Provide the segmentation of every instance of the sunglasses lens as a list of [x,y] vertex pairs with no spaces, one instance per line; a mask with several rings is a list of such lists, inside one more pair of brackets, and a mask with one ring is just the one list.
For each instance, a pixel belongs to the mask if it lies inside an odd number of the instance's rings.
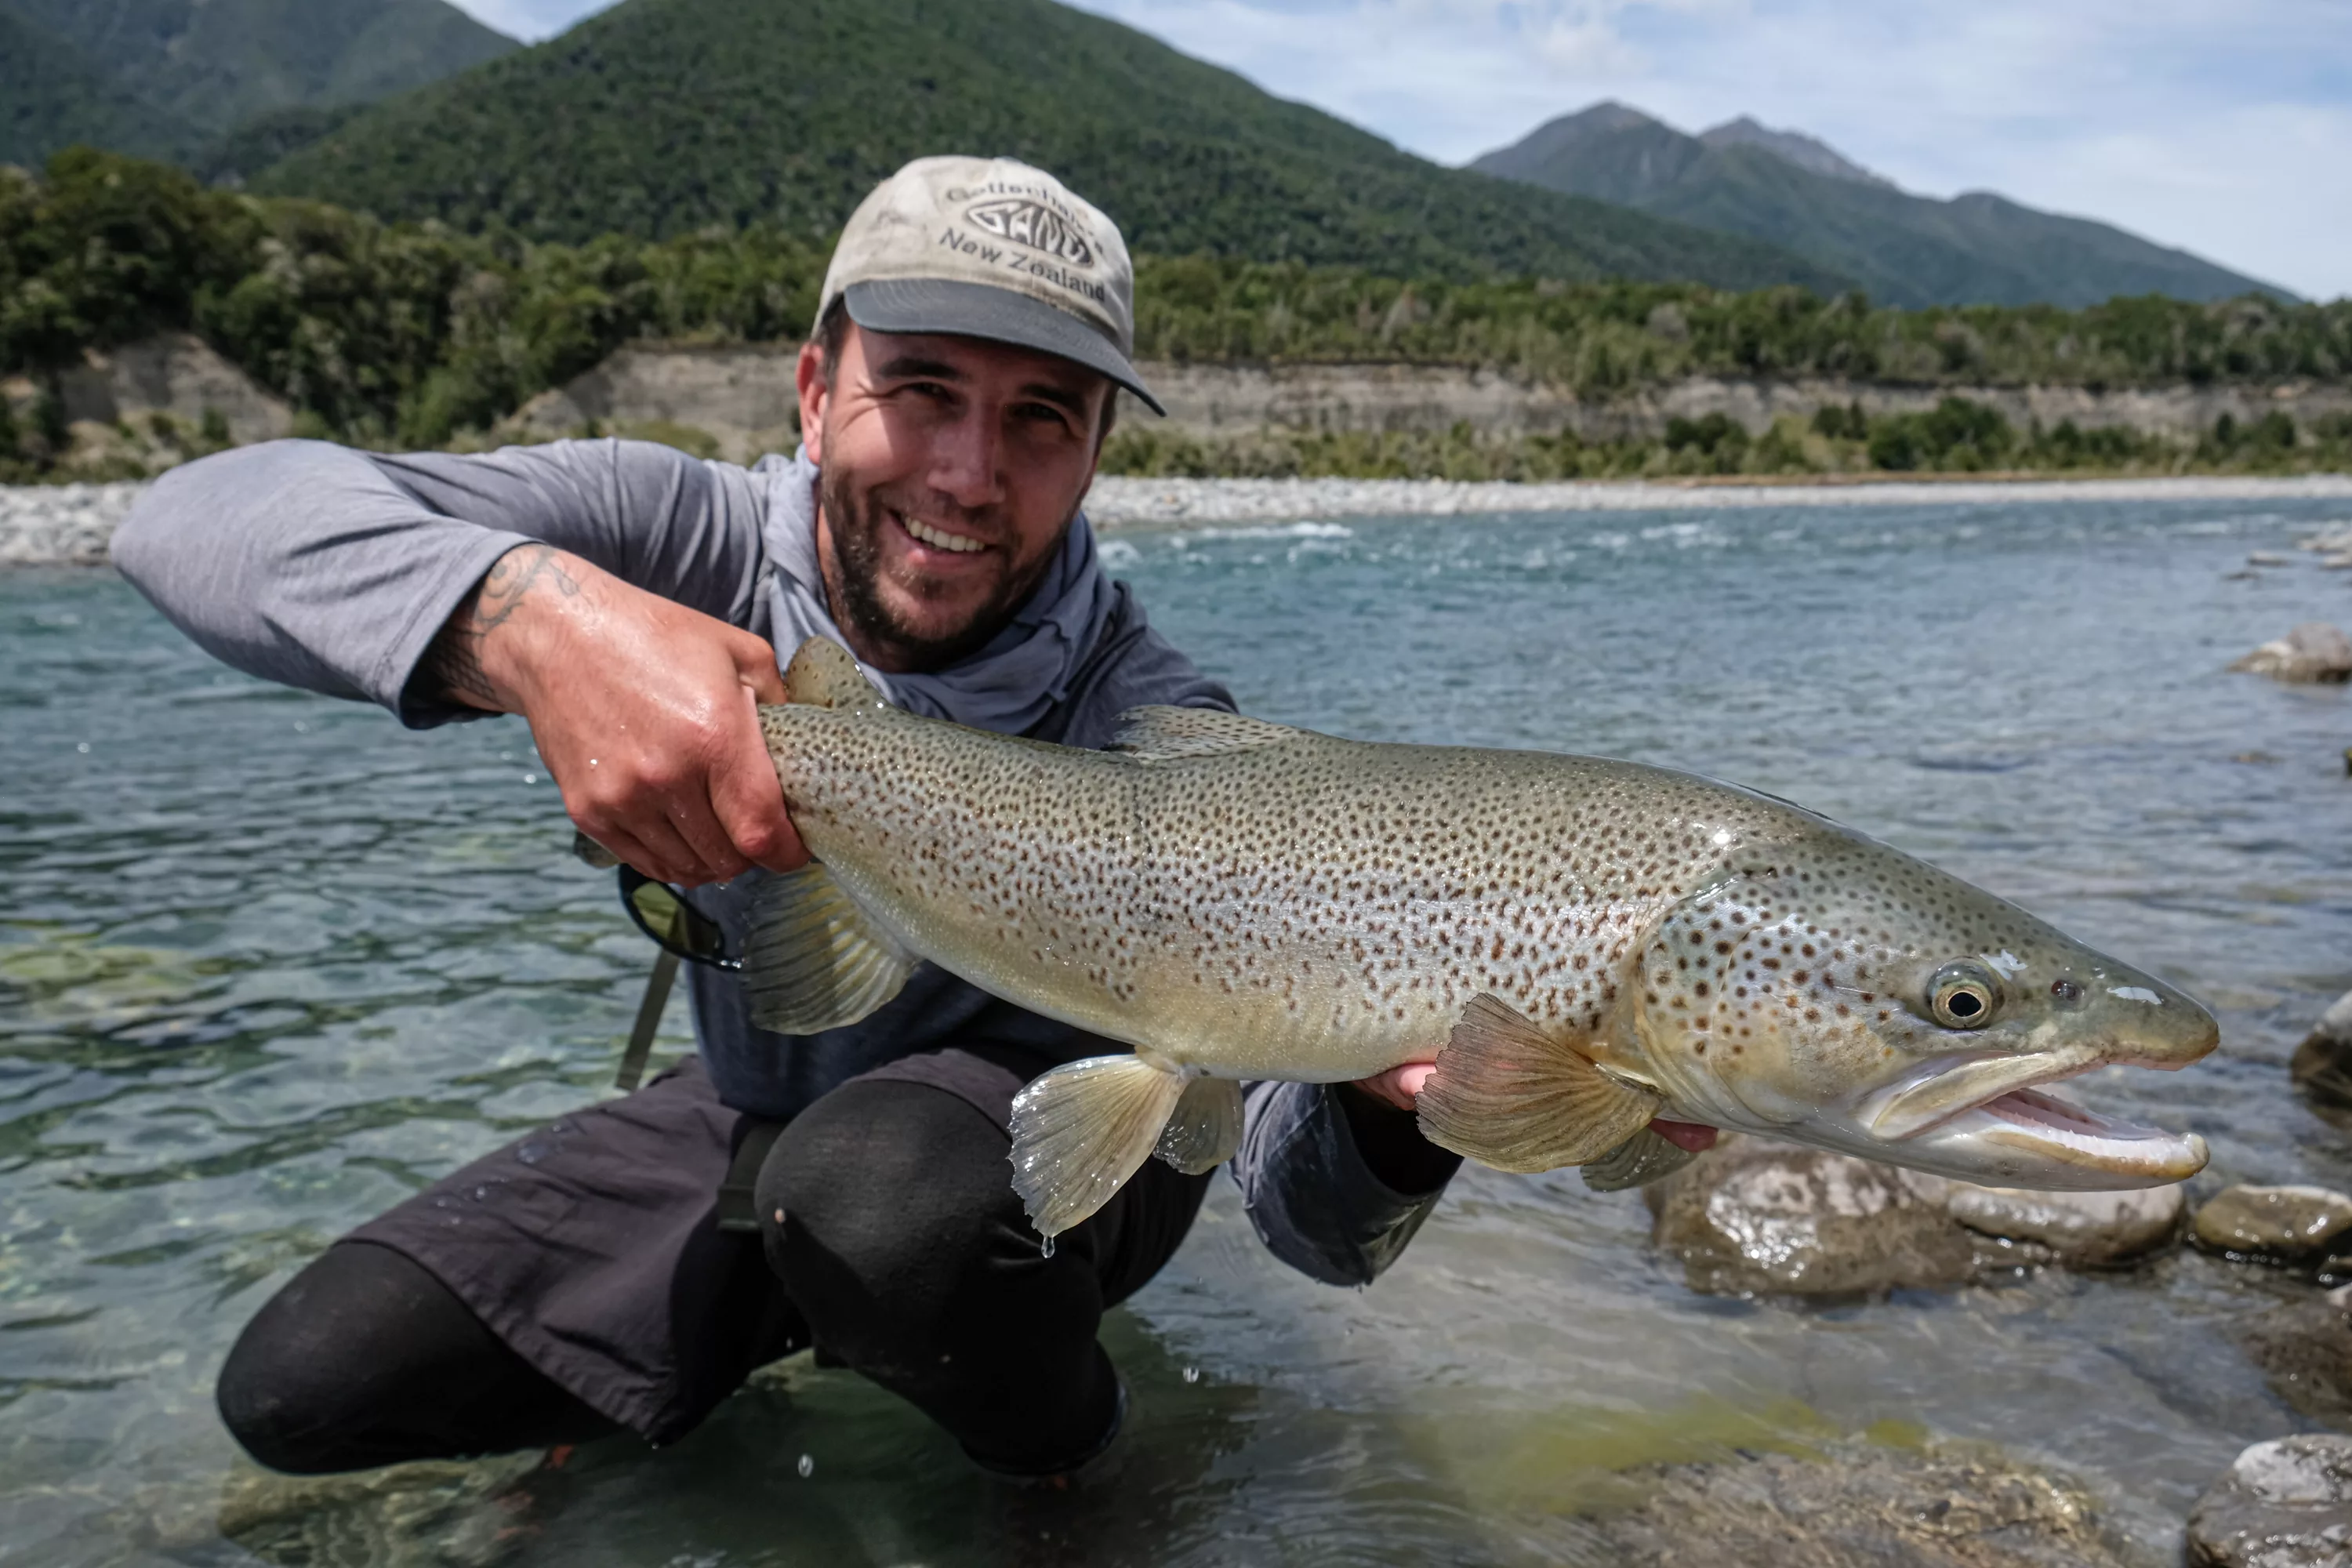
[[723,932],[715,923],[686,903],[667,885],[632,878],[626,895],[632,911],[644,930],[664,947],[685,957],[707,963],[725,963],[728,958]]

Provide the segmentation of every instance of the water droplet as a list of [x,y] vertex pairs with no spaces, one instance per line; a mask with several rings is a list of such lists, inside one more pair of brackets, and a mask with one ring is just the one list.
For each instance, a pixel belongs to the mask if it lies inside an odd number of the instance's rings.
[[527,784],[532,784],[536,782],[536,774],[530,773],[526,773],[523,776],[523,782]]
[[543,1145],[536,1142],[526,1142],[516,1149],[515,1156],[518,1161],[528,1165],[535,1165],[544,1156],[545,1151]]
[[1193,1365],[1187,1365],[1182,1370],[1182,1378],[1187,1384],[1197,1384],[1200,1377],[1200,1369]]
[[88,742],[78,743],[76,749],[79,753],[88,754],[91,749]]
[[799,1475],[804,1479],[813,1476],[815,1466],[813,1457],[804,1453],[799,1457],[796,1468]]
[[1044,1258],[1050,1259],[1055,1256],[1055,1237],[1048,1236],[1043,1238],[1041,1247],[1041,1253]]
[[598,759],[591,758],[589,761],[589,766],[593,767],[598,765]]

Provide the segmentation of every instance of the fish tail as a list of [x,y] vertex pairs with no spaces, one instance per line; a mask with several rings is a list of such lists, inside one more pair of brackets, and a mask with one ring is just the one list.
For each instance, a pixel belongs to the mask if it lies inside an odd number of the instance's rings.
[[1129,1055],[1089,1058],[1058,1067],[1027,1085],[1014,1100],[1012,1118],[1013,1184],[1037,1232],[1048,1239],[1083,1222],[1108,1201],[1156,1150],[1179,1169],[1198,1173],[1229,1158],[1239,1142],[1241,1116],[1239,1085],[1227,1079],[1189,1079],[1183,1072]]

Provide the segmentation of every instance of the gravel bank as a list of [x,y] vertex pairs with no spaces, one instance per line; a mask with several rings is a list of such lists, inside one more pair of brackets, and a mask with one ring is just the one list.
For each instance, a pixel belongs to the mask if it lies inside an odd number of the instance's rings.
[[[1729,509],[1811,505],[1871,505],[2335,498],[2352,500],[2352,474],[2291,479],[2192,478],[2124,480],[1764,485],[1704,485],[1599,482],[1527,484],[1402,480],[1102,479],[1088,497],[1088,513],[1105,527],[1263,522],[1349,516],[1404,515],[1443,516],[1501,512]],[[138,483],[0,488],[0,566],[102,564],[110,537],[143,487]]]

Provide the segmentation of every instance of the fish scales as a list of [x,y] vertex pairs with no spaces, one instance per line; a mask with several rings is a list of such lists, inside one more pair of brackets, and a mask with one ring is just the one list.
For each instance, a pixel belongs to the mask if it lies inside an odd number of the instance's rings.
[[[821,868],[784,881],[747,964],[758,1006],[807,1027],[887,998],[890,978],[926,958],[1020,1005],[1130,1046],[1137,1054],[1057,1070],[1025,1089],[1014,1121],[1016,1181],[1048,1236],[1112,1191],[1153,1147],[1181,1163],[1223,1156],[1239,1128],[1231,1079],[1342,1081],[1436,1058],[1421,1117],[1433,1138],[1508,1170],[1612,1160],[1651,1174],[1672,1164],[1638,1140],[1652,1114],[1777,1134],[1935,1170],[2040,1185],[2136,1185],[2203,1162],[2196,1140],[2096,1118],[2036,1087],[2113,1061],[2175,1067],[2210,1049],[2216,1031],[2197,1004],[1957,879],[1775,796],[1640,763],[1538,752],[1359,742],[1203,710],[1140,710],[1118,752],[1093,752],[974,731],[888,709],[838,647],[813,641],[787,672],[795,702],[761,710],[789,809]],[[794,1002],[753,973],[775,961],[800,984],[829,966],[846,977],[831,1001]]]

